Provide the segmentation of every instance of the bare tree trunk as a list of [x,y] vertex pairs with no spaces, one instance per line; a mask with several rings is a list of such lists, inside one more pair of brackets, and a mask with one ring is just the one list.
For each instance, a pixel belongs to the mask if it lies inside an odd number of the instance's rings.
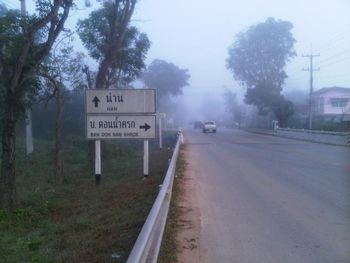
[[55,172],[56,184],[62,184],[63,174],[63,170],[62,149],[62,137],[61,139],[62,131],[62,87],[58,86],[57,88],[56,97],[56,110],[57,108],[56,117],[55,138]]
[[89,67],[85,65],[82,70],[83,73],[85,74],[87,83],[88,83],[88,89],[92,89],[93,88],[92,85],[92,81],[90,73]]
[[8,89],[6,96],[6,101],[2,131],[2,158],[1,162],[0,183],[0,209],[12,210],[16,204],[16,187],[15,164],[15,149],[16,141],[15,132],[16,127],[15,106],[12,102],[14,99],[14,94]]
[[[123,39],[124,41],[125,32],[131,17],[134,11],[137,0],[124,0],[122,1],[116,1],[114,7],[115,8],[113,17],[110,24],[111,28],[111,32],[109,32],[111,41],[110,45],[104,57],[100,63],[96,78],[95,87],[97,89],[101,89],[108,88],[106,84],[106,78],[109,69],[111,65],[115,60],[122,45]],[[118,14],[119,2],[123,2],[124,5],[122,10]],[[118,15],[122,16],[120,19]]]

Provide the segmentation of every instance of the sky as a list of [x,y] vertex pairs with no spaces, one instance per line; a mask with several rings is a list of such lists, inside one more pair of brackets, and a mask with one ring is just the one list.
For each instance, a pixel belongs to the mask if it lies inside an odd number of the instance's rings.
[[[314,89],[333,86],[350,87],[350,0],[247,0],[243,1],[233,0],[139,0],[131,23],[147,34],[152,43],[147,59],[147,65],[155,59],[162,59],[175,64],[181,68],[187,68],[191,76],[189,86],[184,89],[183,101],[195,105],[193,98],[197,98],[198,109],[213,101],[222,99],[223,90],[227,88],[239,94],[244,94],[244,90],[234,80],[231,72],[226,69],[226,60],[228,56],[228,49],[235,40],[235,34],[247,30],[250,26],[264,21],[269,17],[288,21],[293,24],[292,34],[296,40],[295,49],[297,56],[287,64],[286,70],[289,77],[284,86],[284,90],[299,89],[309,91],[309,72],[301,69],[309,67],[309,59],[302,56],[312,53],[321,55],[314,58],[314,67],[321,70],[314,72]],[[84,8],[84,0],[77,0],[80,10],[72,11],[67,26],[73,28],[77,19],[86,17],[90,11],[99,6],[96,0],[89,0],[93,5],[89,8]],[[0,0],[11,7],[19,7],[19,0]],[[33,10],[33,0],[26,0],[29,13]],[[81,45],[77,43],[77,48],[82,49]]]
[[228,56],[228,48],[234,41],[237,33],[247,30],[250,26],[260,22],[264,22],[268,17],[290,21],[294,26],[292,32],[296,40],[295,49],[298,55],[287,67],[287,72],[290,76],[290,80],[285,85],[308,90],[309,82],[308,83],[309,73],[301,70],[308,67],[309,59],[301,56],[310,53],[311,45],[314,54],[320,53],[320,57],[314,59],[315,67],[320,67],[320,72],[314,72],[314,85],[316,89],[328,86],[341,86],[350,87],[350,0],[337,0],[333,1],[325,0],[247,0],[243,1],[225,0],[210,1],[196,0],[178,0],[174,1],[160,0],[142,0],[139,4],[134,18],[138,20],[137,25],[148,34],[152,42],[152,46],[147,60],[151,61],[156,58],[160,58],[171,61],[183,68],[189,68],[191,75],[191,88],[198,89],[211,90],[222,86],[237,87],[230,72],[225,67],[225,61]]

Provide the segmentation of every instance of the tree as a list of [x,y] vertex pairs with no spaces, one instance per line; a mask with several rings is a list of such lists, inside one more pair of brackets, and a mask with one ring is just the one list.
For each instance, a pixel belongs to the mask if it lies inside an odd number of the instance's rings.
[[119,52],[118,58],[115,63],[113,63],[109,80],[110,85],[115,85],[118,87],[125,87],[132,81],[139,77],[146,66],[145,63],[146,55],[150,47],[150,41],[145,33],[140,33],[136,27],[128,27],[126,31],[125,36],[123,43],[122,48]]
[[2,158],[0,174],[0,208],[9,209],[14,209],[16,202],[16,187],[15,158],[16,132],[16,123],[20,115],[28,105],[26,98],[26,94],[30,98],[38,92],[39,88],[38,81],[35,75],[38,67],[49,53],[53,44],[63,29],[72,4],[72,0],[54,0],[48,1],[36,0],[38,14],[27,16],[20,15],[18,11],[8,11],[0,20],[0,97],[1,117]]
[[[247,87],[245,99],[246,103],[257,106],[260,114],[265,114],[270,110],[280,117],[280,107],[289,107],[282,116],[287,119],[292,113],[290,106],[291,102],[288,101],[281,95],[282,87],[287,77],[284,68],[287,62],[296,55],[293,49],[295,40],[290,32],[293,26],[290,22],[268,18],[265,22],[251,26],[247,31],[239,33],[235,42],[229,49],[229,56],[227,60],[227,68],[232,71],[234,78]],[[281,122],[286,124],[286,119]]]
[[78,27],[79,35],[84,45],[89,51],[90,55],[94,58],[99,61],[99,67],[96,78],[95,85],[96,89],[108,88],[110,86],[109,77],[111,73],[116,69],[116,64],[120,56],[121,51],[126,42],[124,39],[128,28],[128,24],[133,13],[137,0],[108,0],[103,3],[103,7],[95,11],[93,11],[87,19],[78,22]]
[[142,77],[145,84],[149,87],[157,90],[157,94],[158,104],[163,100],[171,96],[177,96],[182,94],[183,87],[187,86],[190,76],[187,69],[182,69],[178,67],[172,63],[167,62],[163,60],[156,59],[150,64],[145,72]]
[[233,121],[237,123],[239,127],[243,124],[244,117],[243,106],[239,104],[239,103],[237,100],[237,94],[228,89],[226,89],[224,95],[224,101],[226,108],[226,110],[230,113],[233,120]]
[[286,99],[281,95],[282,96],[277,96],[273,101],[271,105],[271,109],[277,119],[278,123],[280,127],[286,127],[288,123],[289,118],[294,114],[295,109],[294,104],[290,101]]
[[0,3],[0,17],[4,16],[6,14],[7,10],[6,6],[4,4]]
[[38,69],[37,71],[37,75],[43,78],[43,86],[46,87],[44,95],[40,97],[47,101],[55,98],[56,106],[55,133],[55,178],[57,184],[61,184],[63,180],[63,172],[62,143],[62,125],[63,103],[63,93],[66,88],[66,83],[70,83],[73,79],[71,76],[72,71],[71,71],[69,66],[71,63],[70,59],[73,49],[69,44],[63,42],[64,46],[60,50],[58,55],[55,51],[57,44],[54,51]]

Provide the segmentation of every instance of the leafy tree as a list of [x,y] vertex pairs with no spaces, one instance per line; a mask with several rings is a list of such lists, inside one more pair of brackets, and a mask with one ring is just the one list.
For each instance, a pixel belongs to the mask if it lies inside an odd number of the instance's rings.
[[294,114],[295,110],[294,104],[290,101],[284,98],[285,97],[281,95],[276,97],[271,104],[271,109],[277,119],[278,123],[280,127],[286,127],[288,123],[289,118]]
[[[135,44],[139,41],[146,41],[148,44],[142,46],[143,50],[141,56],[142,59],[149,46],[149,41],[143,36],[139,39],[138,39],[139,35],[135,33],[133,36],[134,42],[132,41],[125,36],[130,34],[128,24],[133,13],[137,0],[109,0],[104,2],[102,8],[92,12],[88,18],[79,22],[78,27],[79,35],[84,45],[88,50],[90,55],[95,59],[99,61],[99,68],[96,77],[95,88],[99,89],[104,88],[108,88],[111,84],[111,74],[115,83],[115,75],[118,65],[117,63],[121,61],[120,56],[124,48],[138,48],[139,46]],[[132,43],[136,46],[131,47]],[[122,67],[122,71],[126,68]]]
[[126,31],[122,49],[119,52],[118,58],[111,68],[111,73],[108,78],[110,85],[115,85],[118,87],[122,87],[127,86],[130,82],[134,80],[141,75],[142,71],[146,67],[145,63],[146,55],[150,47],[150,41],[145,33],[140,33],[136,27],[129,27]]
[[156,89],[157,91],[158,104],[171,96],[177,96],[182,94],[183,87],[187,86],[190,76],[187,69],[182,69],[178,67],[172,63],[167,62],[163,60],[156,59],[150,64],[145,72],[142,77],[145,84],[150,88]]
[[16,123],[20,115],[28,105],[26,98],[26,94],[30,97],[34,96],[38,91],[41,86],[32,84],[38,84],[38,80],[35,75],[38,67],[49,53],[53,44],[63,29],[72,4],[72,0],[53,0],[49,1],[37,0],[37,14],[29,16],[21,16],[18,11],[9,11],[2,17],[0,17],[0,107],[1,113],[0,117],[1,127],[2,149],[2,158],[0,176],[0,208],[9,209],[14,209],[16,202],[16,180],[15,165]]
[[[227,60],[227,68],[231,70],[235,79],[239,81],[247,87],[246,99],[246,103],[257,106],[260,114],[265,114],[271,109],[279,120],[281,125],[285,124],[293,112],[290,102],[281,95],[282,87],[287,76],[284,70],[285,65],[290,59],[296,55],[293,49],[295,40],[290,32],[293,26],[290,22],[268,18],[265,22],[251,26],[247,31],[239,33],[235,42],[229,49],[229,56]],[[282,107],[287,107],[282,115],[280,111]]]
[[[130,26],[126,28],[126,29],[122,45],[110,67],[106,76],[106,82],[105,84],[106,88],[113,86],[120,87],[124,87],[137,78],[145,67],[144,61],[147,53],[150,47],[150,41],[145,33],[140,33],[136,27]],[[107,43],[106,45],[107,38],[102,35],[106,32],[101,32],[100,29],[105,27],[105,21],[99,19],[103,16],[109,16],[107,9],[103,8],[92,13],[89,19],[79,22],[79,34],[85,46],[89,51],[90,56],[99,61],[105,56],[107,48]]]
[[0,17],[5,15],[7,11],[7,9],[5,5],[1,3],[0,4]]
[[[66,89],[67,91],[66,84],[72,82],[70,81],[74,79],[71,76],[72,71],[71,71],[69,66],[71,63],[70,59],[73,49],[68,43],[62,42],[64,45],[60,50],[58,55],[54,51],[39,68],[37,71],[37,75],[43,77],[43,86],[46,87],[45,94],[42,98],[47,101],[54,98],[56,103],[55,133],[55,176],[57,184],[61,184],[63,179],[63,169],[62,146],[62,126],[63,104],[63,94]],[[57,44],[55,48],[57,48]]]
[[239,124],[237,125],[240,126],[243,124],[244,118],[243,105],[240,105],[238,101],[237,100],[237,94],[228,89],[226,89],[224,95],[224,101],[226,108],[226,109],[231,115],[233,121]]

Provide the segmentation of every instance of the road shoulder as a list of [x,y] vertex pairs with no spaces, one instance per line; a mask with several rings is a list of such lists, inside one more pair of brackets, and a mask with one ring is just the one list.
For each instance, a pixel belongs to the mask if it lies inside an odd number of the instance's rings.
[[197,160],[191,149],[191,145],[187,145],[181,150],[187,163],[183,178],[175,178],[179,180],[177,185],[179,188],[179,196],[177,205],[181,211],[178,222],[179,222],[176,238],[178,246],[178,262],[183,263],[194,263],[201,262],[199,263],[207,262],[207,251],[201,243],[200,235],[201,233],[201,215],[199,207],[199,191],[200,187],[198,178],[199,174],[195,167],[199,167],[196,164]]

